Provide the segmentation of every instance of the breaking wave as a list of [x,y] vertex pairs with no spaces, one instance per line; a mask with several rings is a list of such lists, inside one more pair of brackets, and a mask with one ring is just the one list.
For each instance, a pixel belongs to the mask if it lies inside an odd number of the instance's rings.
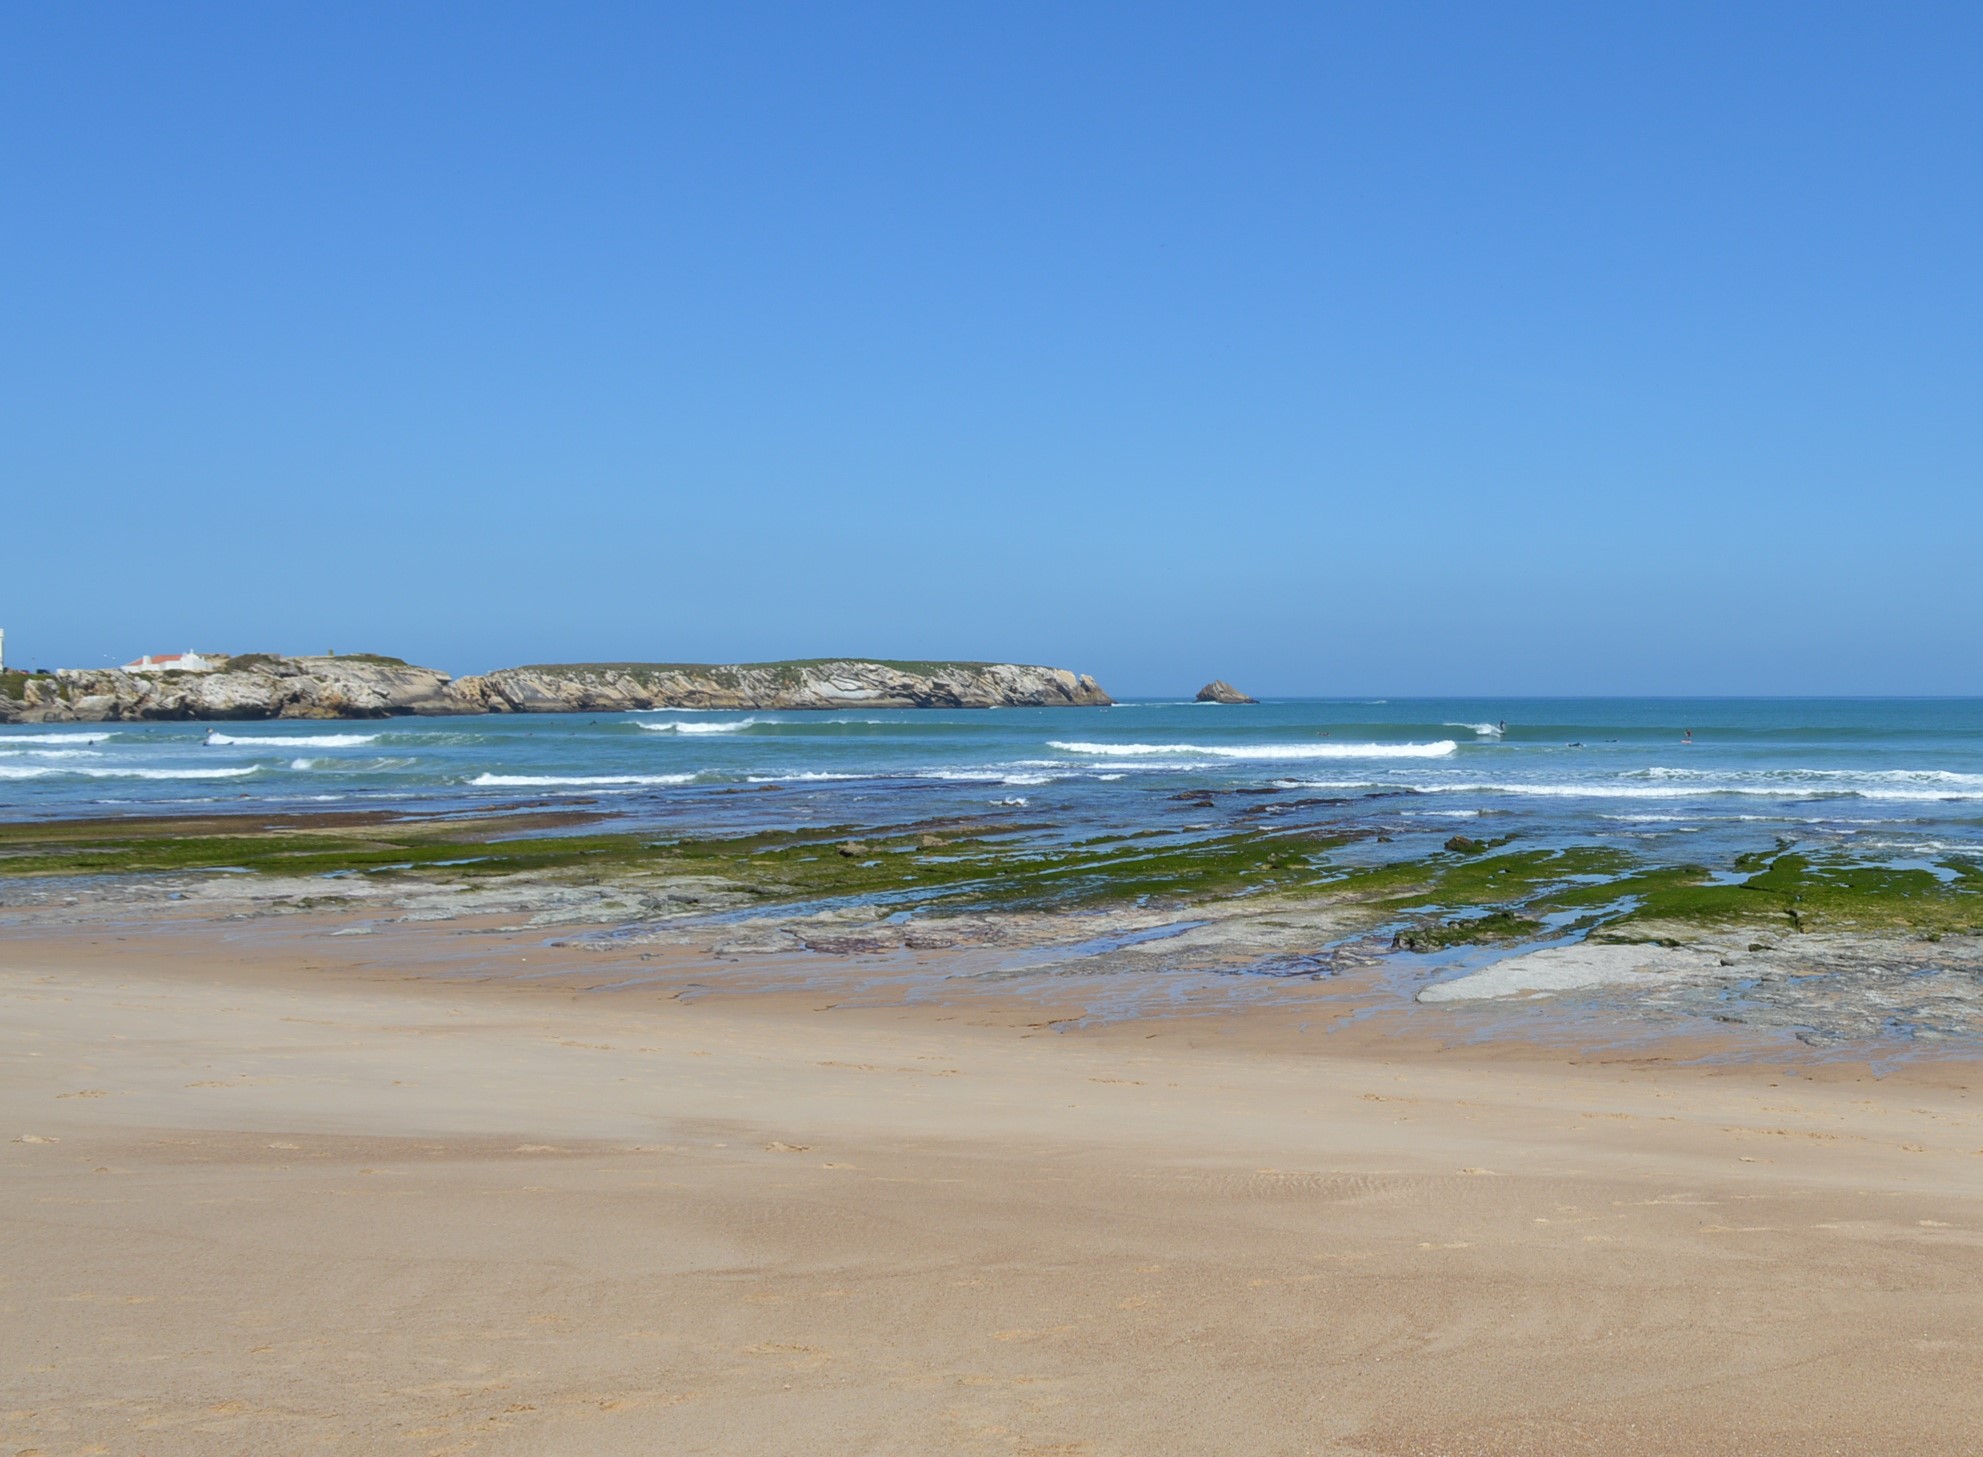
[[641,723],[636,726],[650,732],[671,732],[685,734],[714,734],[738,732],[754,726],[757,721],[753,716],[739,721],[712,723],[669,722],[665,723]]
[[362,746],[376,741],[378,734],[258,735],[232,735],[215,732],[209,735],[207,742],[217,745],[234,746],[273,745],[287,747],[337,748]]
[[1983,785],[1973,789],[1945,788],[1940,789],[1880,787],[1876,785],[1731,783],[1724,780],[1679,784],[1627,784],[1600,782],[1556,784],[1508,783],[1423,784],[1410,787],[1424,793],[1475,793],[1564,798],[1680,800],[1714,796],[1731,796],[1791,800],[1846,799],[1900,802],[1962,801],[1983,800]]
[[[1764,781],[1769,785],[1829,787],[1852,789],[1868,786],[1878,789],[1891,785],[1908,785],[1926,788],[1941,786],[1958,789],[1983,789],[1983,774],[1921,769],[1859,770],[1786,768],[1745,771],[1745,778]],[[1626,773],[1624,777],[1659,781],[1713,783],[1726,780],[1728,772],[1655,766]]]
[[594,775],[578,776],[526,775],[483,773],[468,781],[472,787],[534,787],[671,785],[691,782],[697,776],[689,773],[649,775]]
[[831,782],[865,780],[887,777],[873,774],[843,773],[820,771],[802,771],[797,773],[747,776],[746,782],[755,784],[797,782]]
[[176,780],[202,780],[239,778],[257,774],[259,766],[251,766],[190,769],[99,768],[56,766],[0,766],[0,779],[22,780],[64,776],[99,779]]
[[1446,757],[1456,752],[1458,745],[1453,739],[1434,742],[1401,744],[1351,743],[1208,746],[1187,744],[1097,743],[1077,741],[1049,741],[1049,746],[1064,752],[1101,755],[1122,758],[1180,755],[1210,756],[1215,758],[1254,760],[1386,758],[1420,759]]

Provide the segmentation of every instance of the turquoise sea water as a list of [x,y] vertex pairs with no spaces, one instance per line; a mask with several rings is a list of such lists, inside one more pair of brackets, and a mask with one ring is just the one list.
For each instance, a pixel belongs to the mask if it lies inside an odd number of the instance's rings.
[[1400,837],[1454,832],[1612,838],[1698,860],[1720,842],[1754,845],[1780,835],[1845,844],[1885,859],[1983,848],[1983,700],[1281,700],[1247,708],[1137,701],[1102,710],[682,712],[215,725],[179,724],[0,727],[0,815],[16,818],[192,811],[582,804],[679,834],[772,825],[882,825],[945,817],[1022,821],[1072,835],[1131,828],[1374,821]]

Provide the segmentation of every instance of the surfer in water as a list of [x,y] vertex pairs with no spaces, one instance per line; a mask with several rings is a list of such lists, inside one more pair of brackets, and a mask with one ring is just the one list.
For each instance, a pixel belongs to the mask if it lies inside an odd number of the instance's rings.
[[1690,727],[1683,732],[1683,744],[1690,745],[1694,742],[1693,734]]

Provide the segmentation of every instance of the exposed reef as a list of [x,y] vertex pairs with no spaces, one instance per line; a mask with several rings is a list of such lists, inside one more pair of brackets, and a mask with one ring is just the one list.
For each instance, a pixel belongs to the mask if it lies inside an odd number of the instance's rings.
[[559,928],[560,943],[608,953],[667,944],[719,958],[790,951],[853,955],[967,946],[998,950],[986,977],[1174,972],[1196,977],[1329,978],[1375,973],[1420,1004],[1450,1008],[1568,996],[1661,1017],[1740,1025],[1813,1045],[1962,1046],[1983,1035],[1983,866],[1953,854],[1920,871],[1854,863],[1826,855],[1760,851],[1720,867],[1651,864],[1616,846],[1526,847],[1511,841],[1371,863],[1368,830],[1109,835],[1074,841],[1014,816],[761,830],[750,834],[675,838],[618,828],[598,809],[514,805],[466,817],[390,811],[120,818],[0,824],[0,908],[82,917],[105,905],[131,916],[164,905],[229,916],[302,912],[364,919],[334,934],[361,934],[392,922],[502,915],[518,928]]
[[1092,677],[1050,667],[968,662],[889,662],[837,659],[737,665],[649,664],[536,665],[462,678],[374,654],[310,657],[251,654],[214,658],[211,671],[68,670],[0,675],[0,723],[202,720],[319,719],[524,712],[609,711],[670,707],[746,709],[949,708],[1104,706],[1113,702]]

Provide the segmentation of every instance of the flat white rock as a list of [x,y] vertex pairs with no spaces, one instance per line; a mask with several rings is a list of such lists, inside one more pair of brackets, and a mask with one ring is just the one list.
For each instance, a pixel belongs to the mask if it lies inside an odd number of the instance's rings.
[[1628,981],[1655,974],[1664,977],[1702,975],[1719,969],[1720,959],[1711,953],[1649,945],[1601,945],[1581,944],[1546,948],[1501,960],[1468,975],[1422,989],[1415,999],[1427,1003],[1481,1000],[1552,993]]

